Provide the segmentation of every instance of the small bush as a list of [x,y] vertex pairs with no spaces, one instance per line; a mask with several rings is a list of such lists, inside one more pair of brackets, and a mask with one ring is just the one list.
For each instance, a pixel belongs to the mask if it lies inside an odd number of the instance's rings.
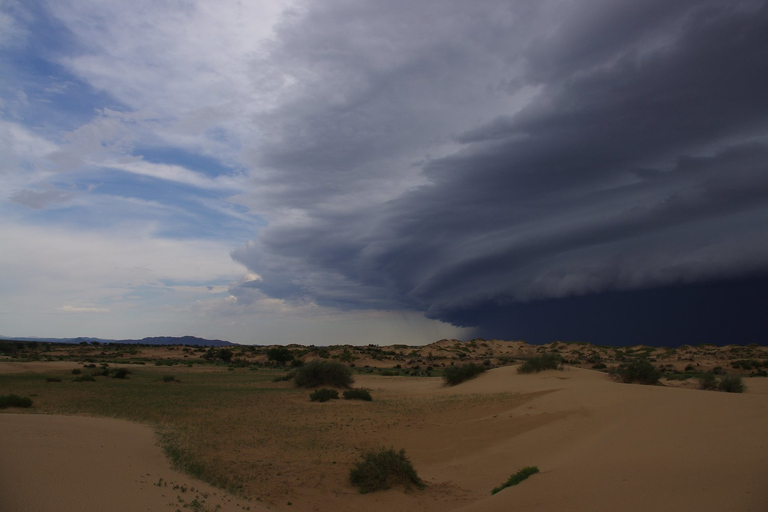
[[705,373],[700,375],[698,379],[699,383],[699,388],[705,390],[712,390],[717,389],[717,379],[713,373]]
[[89,374],[83,374],[73,379],[73,382],[92,382],[96,380],[94,376]]
[[635,361],[621,365],[615,369],[615,373],[622,382],[629,383],[637,383],[651,385],[659,384],[658,383],[662,373],[654,365],[646,359],[640,359]]
[[561,356],[554,354],[546,354],[546,353],[539,356],[533,357],[525,361],[519,366],[517,371],[521,374],[536,373],[550,369],[557,369],[562,365],[562,360]]
[[450,386],[453,386],[476,377],[487,370],[484,366],[472,363],[463,365],[447,367],[443,373],[443,378],[446,384]]
[[80,369],[74,368],[76,369],[72,369],[71,373],[74,375],[80,375],[82,373]]
[[373,401],[369,391],[365,389],[352,389],[344,391],[343,395],[344,399],[351,400],[356,400]]
[[351,371],[348,366],[338,362],[332,361],[325,361],[315,360],[295,370],[294,381],[296,386],[301,387],[316,387],[324,385],[332,386],[342,388],[348,388],[354,381]]
[[121,379],[127,379],[129,374],[131,373],[128,369],[124,368],[119,368],[115,370],[115,372],[112,378]]
[[350,472],[350,482],[358,487],[360,493],[367,493],[379,490],[389,489],[392,485],[401,484],[408,490],[413,485],[420,489],[426,486],[406,456],[405,451],[395,452],[393,448],[387,449],[381,448],[376,450],[371,450],[363,455],[363,460],[357,464]]
[[53,377],[48,377],[46,380],[46,382],[51,383],[62,382],[62,380],[61,378]]
[[745,391],[746,387],[743,382],[741,376],[737,375],[724,375],[721,379],[717,388],[721,391],[732,393],[741,393]]
[[324,402],[328,401],[332,399],[338,399],[339,397],[338,391],[324,388],[313,391],[310,395],[310,400],[313,401]]
[[181,382],[174,377],[176,376],[170,375],[164,375],[162,378],[162,382],[168,383],[177,382]]
[[4,408],[13,407],[28,408],[32,406],[32,399],[28,397],[23,397],[18,395],[12,394],[7,395],[0,395],[0,409]]
[[523,481],[534,474],[538,473],[539,471],[538,467],[534,466],[529,466],[521,469],[516,473],[510,476],[508,480],[503,484],[497,487],[492,490],[492,494],[495,494],[504,489],[508,487],[516,485]]

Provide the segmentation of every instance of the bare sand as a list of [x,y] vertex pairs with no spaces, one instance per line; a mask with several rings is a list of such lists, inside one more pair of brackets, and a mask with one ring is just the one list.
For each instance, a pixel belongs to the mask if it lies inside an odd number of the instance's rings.
[[223,512],[268,510],[259,505],[232,497],[220,490],[173,470],[157,445],[153,430],[147,426],[120,420],[98,418],[6,413],[0,415],[0,509],[4,512],[124,512],[189,510],[195,500],[204,507],[191,510],[215,510],[218,505]]
[[[359,434],[359,447],[383,445],[404,448],[427,485],[426,490],[405,492],[401,488],[362,496],[344,478],[346,471],[320,476],[324,486],[291,489],[292,506],[284,505],[279,509],[323,512],[412,510],[477,512],[484,511],[698,511],[765,512],[768,505],[768,378],[746,378],[747,393],[739,394],[617,383],[600,372],[575,368],[519,376],[514,366],[489,371],[476,379],[448,389],[437,379],[358,376],[356,386],[368,388],[379,399],[402,397],[444,403],[459,395],[476,399],[478,405],[468,414],[454,408],[434,408],[384,431]],[[171,470],[148,427],[115,420],[34,415],[0,414],[0,508],[3,512],[183,510],[180,498],[188,504],[196,495],[206,492],[210,511],[219,503],[223,510],[264,510],[255,502],[242,502]],[[542,472],[493,496],[490,491],[523,466],[537,466]],[[196,492],[181,493],[170,486],[182,484]],[[161,479],[172,483],[167,487],[154,485]],[[343,407],[342,403],[317,406]]]

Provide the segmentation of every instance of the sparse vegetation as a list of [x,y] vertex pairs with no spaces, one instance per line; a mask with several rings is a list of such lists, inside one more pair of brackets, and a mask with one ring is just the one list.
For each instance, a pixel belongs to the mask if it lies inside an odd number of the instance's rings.
[[0,409],[5,408],[11,407],[28,408],[32,406],[33,402],[31,398],[27,397],[20,396],[15,394],[11,394],[7,395],[0,395]]
[[355,400],[372,401],[372,397],[369,391],[365,389],[351,389],[343,392],[343,398],[349,400]]
[[446,385],[453,386],[474,378],[486,371],[486,367],[482,365],[471,363],[462,365],[446,367],[442,374]]
[[418,488],[425,488],[425,483],[418,475],[412,464],[405,454],[405,450],[396,451],[392,448],[381,448],[376,450],[371,450],[363,455],[363,460],[357,463],[350,473],[350,480],[352,484],[356,485],[361,493],[366,493],[388,489],[395,485],[403,484],[406,490],[414,486]]
[[492,494],[495,494],[508,487],[516,485],[523,481],[534,474],[539,473],[538,467],[534,466],[529,466],[521,469],[517,472],[509,477],[509,479],[503,484],[497,487],[492,490]]
[[326,385],[341,388],[348,388],[354,381],[350,368],[340,362],[315,360],[296,369],[294,376],[295,385],[299,387],[316,387]]
[[556,354],[544,353],[544,354],[530,358],[525,361],[519,366],[517,371],[521,374],[536,373],[546,370],[561,368],[562,362],[562,357]]
[[113,378],[120,379],[127,379],[129,374],[131,373],[128,369],[124,368],[117,368],[114,373]]
[[338,399],[339,397],[338,391],[324,388],[313,391],[309,396],[311,401],[325,402],[334,399]]

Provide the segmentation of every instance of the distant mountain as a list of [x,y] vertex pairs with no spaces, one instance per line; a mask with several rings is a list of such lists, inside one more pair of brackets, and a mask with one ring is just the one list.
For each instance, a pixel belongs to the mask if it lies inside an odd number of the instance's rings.
[[53,343],[77,344],[84,343],[125,344],[160,345],[178,345],[201,346],[227,346],[236,344],[228,341],[220,340],[212,340],[192,336],[172,337],[166,336],[159,337],[147,337],[139,340],[133,339],[114,340],[88,337],[66,338],[46,338],[24,337],[0,337],[0,339],[15,341],[29,341]]

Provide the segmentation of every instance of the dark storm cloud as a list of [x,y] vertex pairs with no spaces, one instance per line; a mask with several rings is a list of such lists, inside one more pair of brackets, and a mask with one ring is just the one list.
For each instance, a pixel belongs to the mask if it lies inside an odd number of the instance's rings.
[[768,8],[765,2],[591,2],[540,2],[535,9],[507,2],[482,2],[470,8],[441,2],[411,11],[412,6],[327,6],[286,23],[270,58],[293,61],[287,69],[300,83],[268,120],[276,127],[268,147],[257,148],[253,161],[270,172],[263,185],[271,192],[258,200],[282,205],[297,217],[272,224],[251,244],[232,254],[262,276],[261,289],[280,298],[305,297],[334,306],[411,308],[459,325],[481,322],[478,309],[618,290],[634,290],[727,278],[768,270],[768,45]]

